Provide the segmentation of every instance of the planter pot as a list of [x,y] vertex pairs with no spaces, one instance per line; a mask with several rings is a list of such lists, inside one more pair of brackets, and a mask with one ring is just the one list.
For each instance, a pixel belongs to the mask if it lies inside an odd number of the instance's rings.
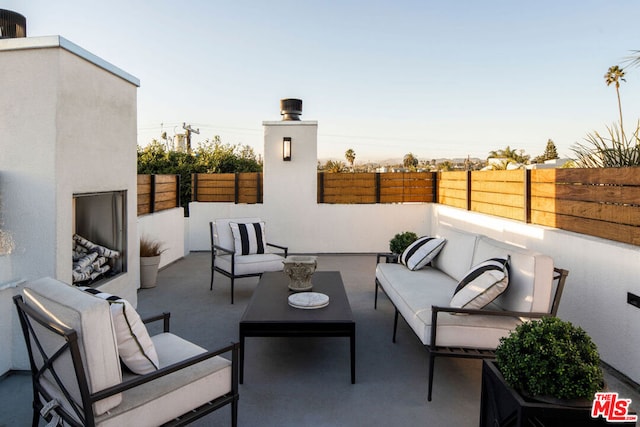
[[156,286],[158,270],[161,256],[157,255],[152,257],[140,257],[140,274],[141,288],[152,288]]
[[[601,426],[612,425],[603,418],[591,418],[591,406],[583,407],[569,406],[551,403],[545,403],[523,395],[508,385],[494,362],[483,360],[480,417],[480,427],[499,426],[553,426],[563,427],[572,425],[589,426]],[[629,425],[629,423],[614,423],[618,425]]]

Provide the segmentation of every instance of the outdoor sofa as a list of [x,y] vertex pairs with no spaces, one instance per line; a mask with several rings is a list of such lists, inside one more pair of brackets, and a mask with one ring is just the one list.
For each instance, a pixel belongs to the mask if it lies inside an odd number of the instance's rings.
[[[441,239],[441,245],[430,243],[435,250],[427,258],[429,265],[413,270],[401,263],[378,263],[376,270],[374,307],[377,307],[378,289],[382,288],[395,308],[393,339],[395,343],[398,315],[402,316],[429,352],[428,401],[431,401],[435,357],[442,356],[472,358],[491,358],[500,340],[522,322],[529,319],[556,315],[564,283],[568,272],[554,267],[553,260],[548,256],[492,239],[486,236],[467,232],[443,225],[439,225],[434,236]],[[501,263],[490,259],[506,260],[505,281],[500,268]],[[499,290],[486,284],[496,284]],[[461,293],[455,293],[462,288]]]

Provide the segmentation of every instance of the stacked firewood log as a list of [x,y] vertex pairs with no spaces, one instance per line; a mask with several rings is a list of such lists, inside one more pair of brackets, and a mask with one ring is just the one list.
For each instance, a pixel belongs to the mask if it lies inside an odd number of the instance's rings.
[[89,282],[101,277],[111,270],[111,261],[119,258],[120,254],[118,251],[107,248],[90,241],[76,234],[73,237],[73,269],[72,273],[73,277],[73,283]]

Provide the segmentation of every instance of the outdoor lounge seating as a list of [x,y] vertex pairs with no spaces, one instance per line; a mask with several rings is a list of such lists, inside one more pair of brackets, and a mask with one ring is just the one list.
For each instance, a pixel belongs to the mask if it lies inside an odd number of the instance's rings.
[[[376,270],[374,307],[377,307],[378,288],[382,288],[395,307],[393,342],[396,338],[398,315],[403,317],[427,349],[429,356],[428,401],[431,401],[435,358],[439,356],[470,358],[492,358],[500,338],[506,335],[524,320],[556,315],[567,274],[566,270],[555,268],[550,257],[497,241],[486,236],[466,232],[441,225],[437,231],[437,236],[446,239],[446,243],[428,267],[413,271],[400,263],[378,263]],[[453,297],[458,294],[463,278],[473,277],[470,272],[484,270],[471,268],[500,257],[508,263],[508,287],[485,307],[481,304],[458,305]],[[487,290],[475,288],[476,298],[482,298],[488,294]]]
[[[150,338],[134,309],[122,300],[112,302],[51,278],[45,278],[27,284],[20,295],[14,297],[29,355],[33,388],[33,425],[37,427],[40,416],[58,426],[58,421],[71,426],[115,426],[126,425],[147,426],[187,424],[225,405],[231,404],[231,425],[237,425],[238,385],[238,344],[233,344],[214,352],[210,352],[169,332],[169,313],[153,317],[150,321],[164,320],[164,332]],[[123,359],[126,344],[131,348],[137,348],[144,357],[134,361]],[[140,362],[151,362],[154,366],[145,374],[135,374],[126,368],[121,368],[121,360],[132,369],[141,369]],[[127,323],[125,340],[115,314],[120,310]],[[218,355],[231,352],[232,362]],[[135,333],[141,326],[147,337]]]
[[[218,219],[210,223],[211,255],[211,278],[210,287],[212,291],[215,270],[231,279],[231,304],[234,304],[234,282],[236,278],[259,276],[264,272],[283,271],[283,261],[287,256],[289,248],[266,242],[265,225],[260,218],[239,218],[235,219]],[[281,250],[283,254],[270,252],[269,247]]]

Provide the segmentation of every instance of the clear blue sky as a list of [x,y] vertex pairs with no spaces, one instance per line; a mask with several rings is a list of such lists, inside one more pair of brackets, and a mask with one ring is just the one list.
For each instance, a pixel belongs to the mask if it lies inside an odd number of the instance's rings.
[[[0,0],[0,7],[26,15],[28,36],[60,35],[139,78],[138,105],[139,144],[143,145],[161,133],[161,123],[170,135],[186,121],[202,131],[193,141],[220,135],[224,142],[247,144],[262,153],[263,137],[262,120],[280,120],[279,99],[291,97],[303,99],[303,119],[319,121],[318,156],[342,158],[349,147],[356,151],[356,162],[414,154],[420,159],[447,157],[486,157],[489,151],[511,146],[534,156],[542,153],[549,138],[554,140],[562,157],[571,155],[569,147],[594,130],[601,130],[618,119],[615,88],[606,86],[603,77],[609,66],[622,63],[632,50],[640,50],[640,4],[637,0],[565,1],[330,1],[213,1],[174,1]],[[640,114],[640,68],[630,68],[620,90],[628,133]]]

